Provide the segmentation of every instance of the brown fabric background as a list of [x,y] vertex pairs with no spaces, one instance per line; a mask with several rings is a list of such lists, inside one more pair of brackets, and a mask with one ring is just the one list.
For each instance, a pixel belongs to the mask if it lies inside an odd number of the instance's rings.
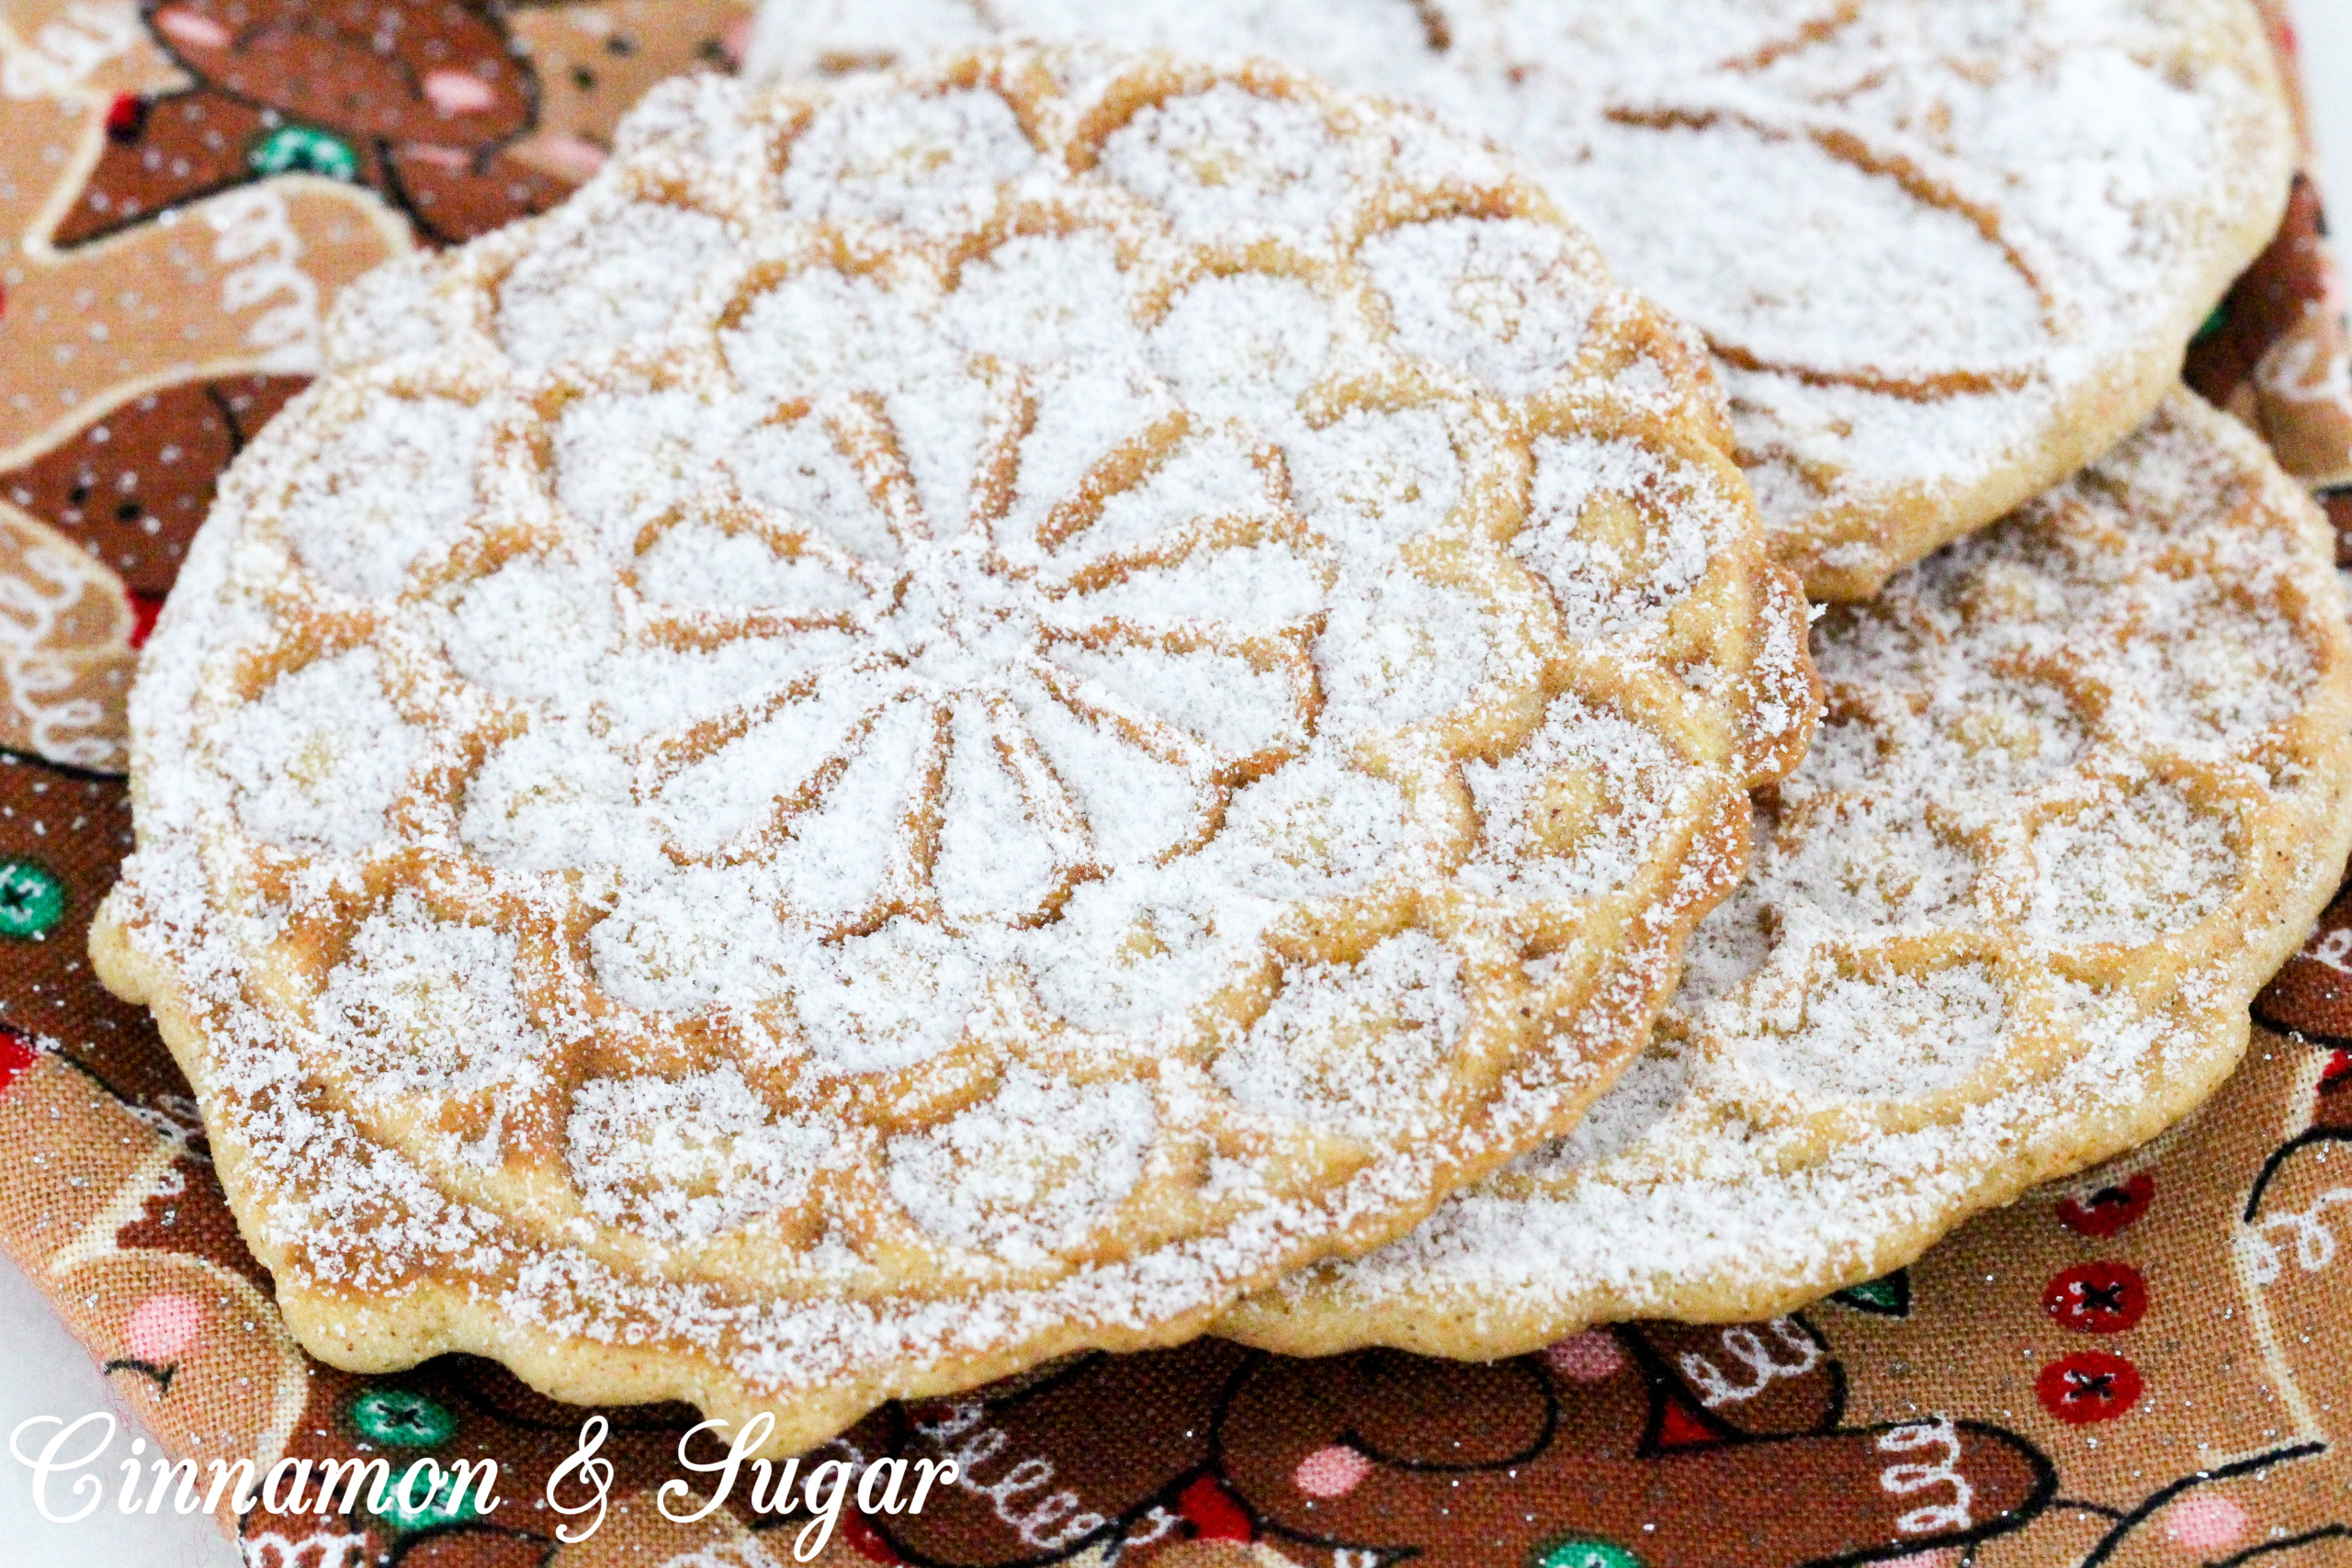
[[[671,1475],[684,1409],[613,1410],[614,1512],[585,1545],[562,1546],[538,1497],[586,1413],[541,1400],[491,1363],[451,1357],[392,1378],[363,1379],[311,1362],[287,1336],[222,1201],[187,1091],[146,1020],[95,986],[83,950],[87,921],[130,841],[120,709],[132,660],[221,469],[313,367],[320,310],[350,276],[408,245],[451,243],[554,201],[593,165],[616,113],[662,73],[731,61],[747,0],[0,0],[0,1238],[175,1456],[497,1458],[505,1506],[486,1520],[432,1506],[399,1516],[244,1520],[250,1560],[281,1568],[383,1562],[434,1568],[742,1567],[789,1560],[791,1522],[733,1508],[693,1528],[662,1521],[647,1490]],[[1736,1568],[1894,1560],[1939,1567],[2352,1562],[2352,1348],[2336,1227],[2352,1225],[2352,891],[2261,1002],[2247,1063],[2198,1117],[2134,1156],[1966,1226],[1910,1269],[1777,1323],[1716,1330],[1643,1324],[1577,1336],[1536,1357],[1472,1368],[1386,1353],[1291,1361],[1212,1341],[1146,1357],[1082,1357],[961,1401],[877,1412],[831,1451],[841,1457],[956,1455],[967,1474],[921,1517],[846,1521],[830,1562],[1358,1568]],[[2191,381],[2260,431],[2352,537],[2352,371],[2316,191],[2303,183],[2278,237],[2190,352]],[[413,85],[445,61],[477,72],[491,102],[442,115]],[[366,42],[390,17],[410,51],[389,69]]]

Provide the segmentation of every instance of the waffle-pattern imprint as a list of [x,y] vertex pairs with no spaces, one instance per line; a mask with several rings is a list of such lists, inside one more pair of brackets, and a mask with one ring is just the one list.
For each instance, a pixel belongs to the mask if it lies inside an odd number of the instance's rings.
[[575,1400],[684,1397],[731,1416],[771,1408],[781,1449],[818,1441],[885,1396],[956,1389],[1081,1346],[1137,1347],[1184,1337],[1288,1266],[1392,1240],[1450,1190],[1566,1127],[1645,1039],[1688,931],[1743,864],[1749,787],[1793,766],[1814,720],[1802,597],[1769,559],[1702,349],[1606,274],[1526,181],[1474,141],[1271,70],[1223,75],[1163,59],[1012,51],[816,93],[754,97],[718,79],[673,84],[630,119],[611,166],[563,210],[359,285],[330,330],[334,367],[234,468],[151,648],[133,717],[141,845],[95,941],[107,983],[152,1002],[199,1093],[226,1186],[295,1333],[325,1359],[363,1370],[469,1348]]
[[2177,378],[2183,346],[2278,226],[2294,162],[2294,136],[2259,15],[2247,0],[1153,0],[1086,7],[1054,0],[769,0],[753,51],[754,73],[807,75],[982,37],[1091,37],[1203,52],[1266,53],[1349,87],[1430,102],[1526,157],[1625,278],[1708,335],[1731,397],[1739,445],[1780,554],[1818,599],[1867,597],[1893,571],[2054,485],[2137,427]]
[[2352,649],[2324,522],[2251,434],[2183,389],[2121,448],[2035,503],[1898,577],[1874,604],[1837,607],[1815,632],[1830,710],[1810,757],[1761,802],[1751,879],[1701,926],[1655,1045],[1573,1132],[1446,1204],[1405,1243],[1258,1297],[1220,1331],[1292,1350],[1376,1342],[1478,1358],[1538,1347],[1593,1322],[1643,1316],[1730,1322],[1766,1316],[1905,1265],[1966,1216],[2144,1142],[2199,1105],[2244,1052],[2251,998],[2312,931],[2352,843]]

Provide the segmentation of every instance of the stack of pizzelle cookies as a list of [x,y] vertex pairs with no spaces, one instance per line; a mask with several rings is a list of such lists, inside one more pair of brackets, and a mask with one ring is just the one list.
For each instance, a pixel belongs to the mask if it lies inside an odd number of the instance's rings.
[[151,1007],[198,1094],[229,1199],[297,1337],[326,1361],[372,1371],[466,1349],[575,1402],[684,1399],[801,1450],[886,1399],[952,1393],[1080,1348],[1165,1346],[1207,1331],[1300,1353],[1380,1344],[1484,1359],[1635,1314],[1722,1320],[1780,1309],[1904,1263],[1965,1215],[2141,1142],[2193,1108],[2243,1050],[2250,996],[2304,938],[2352,851],[2352,649],[2325,524],[2251,436],[2175,385],[2182,348],[2283,209],[2292,134],[2254,12],[2223,0],[1680,0],[1669,6],[1143,4],[1107,18],[1039,0],[835,0],[769,10],[759,85],[679,80],[636,111],[609,165],[557,212],[369,276],[338,308],[326,375],[232,468],[145,655],[132,708],[139,847],[92,938],[106,983]]

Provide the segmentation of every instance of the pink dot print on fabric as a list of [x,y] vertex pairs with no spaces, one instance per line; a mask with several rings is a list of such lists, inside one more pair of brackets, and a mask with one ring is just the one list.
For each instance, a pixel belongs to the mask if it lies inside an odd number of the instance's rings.
[[423,83],[424,93],[437,111],[446,116],[478,112],[491,107],[496,99],[491,85],[463,70],[441,69],[426,73]]
[[148,1297],[133,1313],[124,1330],[125,1346],[136,1359],[160,1364],[178,1355],[195,1339],[203,1324],[202,1309],[192,1298],[173,1292]]
[[1614,1337],[1604,1331],[1587,1331],[1559,1341],[1544,1349],[1545,1362],[1557,1373],[1575,1382],[1596,1382],[1612,1375],[1624,1365],[1624,1356]]
[[2165,1532],[2174,1543],[2190,1551],[2203,1552],[2227,1548],[2243,1538],[2250,1524],[2249,1515],[2241,1504],[2223,1496],[2190,1497],[2168,1511]]
[[230,30],[220,22],[183,6],[170,6],[155,11],[151,19],[155,28],[176,44],[204,50],[216,50],[227,47],[233,40]]
[[1343,1445],[1334,1445],[1313,1451],[1301,1461],[1293,1478],[1300,1492],[1317,1498],[1340,1498],[1352,1492],[1370,1472],[1374,1465],[1362,1452]]

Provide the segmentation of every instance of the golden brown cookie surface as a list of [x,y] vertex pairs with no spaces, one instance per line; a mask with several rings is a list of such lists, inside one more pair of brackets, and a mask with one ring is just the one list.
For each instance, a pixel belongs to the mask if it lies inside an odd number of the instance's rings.
[[1344,85],[1431,104],[1521,154],[1625,279],[1702,331],[1714,349],[1777,553],[1820,599],[1866,597],[1894,570],[2024,502],[2106,450],[2152,412],[2177,376],[2183,346],[2277,226],[2295,157],[2291,128],[2258,17],[2245,0],[1376,0],[1374,4],[1195,0],[1079,7],[1053,0],[777,0],[764,9],[751,66],[754,75],[805,76],[988,37],[1079,38],[1283,60]]
[[1768,562],[1701,352],[1606,274],[1508,164],[1432,122],[1263,70],[1227,74],[1157,59],[1012,51],[820,93],[757,98],[713,79],[661,88],[581,198],[542,220],[374,275],[329,328],[330,374],[276,421],[231,475],[152,643],[134,719],[141,849],[95,942],[110,981],[155,1005],[203,1102],[226,1187],[303,1343],[354,1369],[473,1348],[559,1394],[776,1412],[779,1445],[804,1447],[888,1394],[955,1389],[1069,1348],[1178,1339],[1290,1264],[1390,1239],[1451,1190],[1567,1125],[1643,1037],[1687,929],[1737,870],[1749,787],[1788,768],[1813,719],[1800,601]]
[[1903,574],[1876,603],[1834,609],[1815,639],[1831,705],[1819,740],[1802,767],[1763,798],[1751,879],[1693,937],[1688,975],[1654,1045],[1573,1133],[1446,1205],[1408,1241],[1258,1298],[1224,1329],[1267,1346],[1311,1351],[1366,1341],[1480,1357],[1538,1346],[1591,1322],[1652,1315],[1723,1323],[1777,1311],[1905,1265],[1960,1219],[2143,1142],[2196,1107],[2238,1060],[2253,995],[2303,939],[2335,886],[2352,829],[2352,668],[2329,539],[2318,513],[2242,427],[2182,390],[2127,445],[2043,500]]

